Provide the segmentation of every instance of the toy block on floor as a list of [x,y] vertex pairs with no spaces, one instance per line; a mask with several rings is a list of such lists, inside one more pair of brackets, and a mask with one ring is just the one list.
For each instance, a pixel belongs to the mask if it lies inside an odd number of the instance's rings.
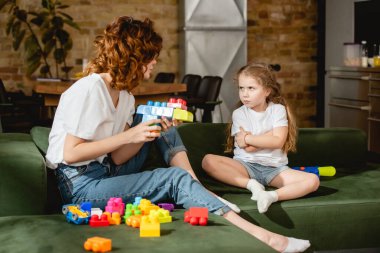
[[111,239],[99,237],[90,237],[92,238],[88,238],[84,244],[84,249],[88,251],[99,252],[107,252],[112,250],[112,243]]
[[197,207],[191,207],[188,212],[187,210],[184,215],[184,221],[189,223],[192,225],[199,225],[203,226],[207,225],[208,219],[208,210],[207,208]]
[[160,237],[160,224],[157,218],[151,218],[147,216],[143,216],[141,219],[140,230],[140,237]]

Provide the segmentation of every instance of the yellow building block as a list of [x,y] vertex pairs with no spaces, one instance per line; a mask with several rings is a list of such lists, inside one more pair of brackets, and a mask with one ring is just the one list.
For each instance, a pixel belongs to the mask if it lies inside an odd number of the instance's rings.
[[152,220],[155,217],[157,217],[160,223],[167,223],[172,222],[172,217],[170,216],[170,212],[167,210],[161,208],[157,210],[151,210],[149,216]]
[[193,122],[193,114],[191,112],[177,108],[175,108],[173,114],[173,119],[175,119],[186,122]]
[[157,218],[157,217],[150,219],[150,217],[148,216],[144,216],[141,218],[140,231],[140,237],[160,237],[160,224]]
[[140,201],[139,208],[142,212],[143,215],[149,215],[149,214],[151,210],[156,210],[160,208],[156,205],[152,204],[150,200],[144,199],[143,199]]

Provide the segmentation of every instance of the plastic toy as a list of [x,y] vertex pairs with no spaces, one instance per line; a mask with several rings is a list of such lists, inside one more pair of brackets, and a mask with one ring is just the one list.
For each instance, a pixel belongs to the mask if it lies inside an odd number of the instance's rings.
[[122,202],[122,198],[113,197],[108,200],[107,205],[105,208],[105,211],[110,213],[117,212],[121,215],[125,214],[124,213],[125,204]]
[[69,223],[73,223],[78,225],[81,224],[87,224],[89,221],[90,216],[89,212],[84,211],[80,209],[78,205],[72,204],[67,204],[62,207],[62,212],[66,217],[67,222]]
[[134,228],[139,228],[140,226],[141,219],[142,215],[134,215],[132,216],[131,216],[127,218],[125,223],[129,226],[130,226]]
[[170,216],[170,212],[167,210],[161,208],[157,210],[151,210],[149,215],[150,219],[158,218],[157,219],[159,220],[159,223],[167,223],[172,222],[172,216]]
[[321,176],[333,176],[336,174],[336,170],[335,167],[331,166],[326,166],[322,167],[316,166],[308,166],[304,167],[292,167],[292,169],[298,170],[302,171],[316,174],[318,177]]
[[100,217],[102,215],[103,211],[99,208],[91,208],[91,216],[94,215],[98,215]]
[[184,221],[189,223],[192,225],[199,225],[203,226],[207,225],[208,219],[208,210],[207,208],[195,207],[191,207],[188,212],[187,210],[184,215]]
[[105,226],[109,226],[110,222],[108,221],[108,217],[107,215],[103,213],[100,217],[97,215],[92,215],[90,220],[89,223],[91,227],[98,227]]
[[91,213],[92,205],[92,203],[90,202],[84,202],[80,204],[80,209],[86,212]]
[[146,216],[142,216],[140,228],[140,237],[160,237],[160,224],[157,218],[156,217],[154,218]]
[[174,204],[170,203],[159,203],[157,204],[160,208],[170,211],[168,212],[172,212],[174,209]]
[[121,223],[121,218],[119,213],[117,212],[113,212],[112,214],[108,212],[104,212],[103,214],[107,216],[108,221],[110,225],[120,225]]
[[125,215],[123,216],[124,220],[125,220],[131,216],[134,215],[140,215],[142,214],[141,210],[139,210],[138,206],[134,204],[128,203],[126,206]]
[[99,252],[107,252],[112,250],[112,243],[111,239],[104,238],[100,237],[91,237],[86,240],[84,244],[84,249],[88,251]]
[[149,214],[151,210],[156,210],[160,208],[156,205],[152,204],[150,200],[144,199],[143,198],[140,202],[139,208],[142,212],[143,215],[149,215]]
[[[143,115],[142,122],[153,119],[158,119],[164,116],[169,119],[175,119],[186,122],[193,122],[193,115],[191,112],[187,111],[186,102],[185,100],[171,98],[169,103],[163,102],[158,102],[148,101],[146,105],[142,105],[138,106],[136,113]],[[185,107],[186,109],[181,109]]]
[[142,197],[135,197],[135,199],[133,205],[139,206],[137,205],[139,205],[141,200],[142,200]]

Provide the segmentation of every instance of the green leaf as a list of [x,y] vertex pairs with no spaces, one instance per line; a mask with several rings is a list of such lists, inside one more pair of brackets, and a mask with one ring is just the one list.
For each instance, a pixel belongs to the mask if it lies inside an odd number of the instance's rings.
[[41,53],[37,43],[34,38],[32,34],[25,39],[24,48],[26,55],[27,60],[29,60],[29,62],[32,58],[36,58],[40,59],[41,57]]
[[64,50],[62,48],[58,48],[54,50],[54,58],[58,64],[61,64],[63,62],[64,58]]
[[47,65],[43,65],[40,69],[40,73],[43,74],[43,75],[48,73],[50,68],[51,67]]
[[15,16],[20,20],[24,22],[28,21],[27,20],[27,17],[28,15],[26,11],[21,9],[22,10],[18,9],[15,12]]
[[30,22],[38,26],[39,27],[43,24],[44,20],[41,16],[37,15],[37,16],[31,19]]
[[69,7],[69,5],[61,5],[57,6],[57,9],[65,9]]
[[10,16],[6,25],[6,35],[9,35],[12,30],[13,26],[13,25],[15,18],[14,16]]
[[57,11],[57,13],[61,15],[70,20],[73,20],[73,18],[69,15],[61,11]]
[[69,33],[64,30],[60,29],[56,31],[55,35],[58,39],[59,41],[62,45],[66,44],[70,37]]
[[80,28],[78,24],[73,21],[68,19],[65,19],[63,20],[64,22],[65,23],[71,27],[76,29],[79,30],[80,30]]
[[67,42],[63,45],[62,45],[65,51],[68,51],[72,49],[73,43],[72,39],[70,37]]
[[45,44],[52,40],[54,37],[54,30],[50,29],[52,30],[46,30],[42,35],[42,43]]
[[0,0],[0,10],[1,10],[8,4],[15,4],[15,1],[9,0]]
[[21,26],[21,22],[19,21],[15,21],[17,22],[14,22],[12,29],[12,35],[15,39],[17,37],[20,32]]
[[24,28],[23,30],[21,30],[17,36],[17,37],[14,38],[13,42],[13,46],[14,50],[18,50],[21,43],[25,35],[26,31]]
[[38,60],[39,61],[32,61],[27,64],[27,67],[26,72],[27,76],[31,76],[39,67],[41,64],[42,63]]
[[57,16],[56,16],[54,17],[53,17],[51,22],[55,28],[62,29],[64,24],[63,19],[61,17]]
[[55,47],[56,41],[57,40],[53,39],[49,41],[45,44],[44,49],[44,53],[46,57],[50,54],[53,48]]

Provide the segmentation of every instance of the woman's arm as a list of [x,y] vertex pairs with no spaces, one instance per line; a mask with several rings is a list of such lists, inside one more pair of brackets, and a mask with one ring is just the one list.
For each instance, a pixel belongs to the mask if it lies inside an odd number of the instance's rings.
[[124,145],[131,145],[131,147],[136,147],[142,143],[153,140],[159,136],[159,132],[161,127],[152,124],[160,123],[160,120],[152,120],[145,122],[116,135],[97,141],[88,141],[70,134],[66,135],[64,146],[64,161],[69,164],[94,159],[100,156],[114,151],[118,149]]
[[[277,127],[272,130],[272,131],[259,135],[253,135],[244,131],[240,131],[236,136],[236,140],[239,146],[239,147],[244,148],[248,146],[252,146],[258,148],[278,149],[282,148],[286,140],[288,132],[288,128],[289,127],[286,126],[282,127]],[[272,134],[269,133],[272,132]]]

